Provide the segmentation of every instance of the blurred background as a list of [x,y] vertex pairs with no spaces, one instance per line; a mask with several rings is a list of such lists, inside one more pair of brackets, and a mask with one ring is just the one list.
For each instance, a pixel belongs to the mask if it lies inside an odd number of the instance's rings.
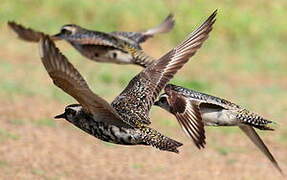
[[[55,121],[53,116],[63,112],[65,106],[76,101],[54,86],[40,61],[37,44],[21,41],[7,26],[7,20],[13,20],[30,28],[52,34],[57,33],[62,25],[74,23],[90,29],[101,31],[138,31],[145,30],[158,24],[171,12],[175,15],[176,23],[174,30],[167,34],[159,35],[143,44],[143,49],[152,56],[158,58],[181,41],[210,15],[218,7],[217,21],[209,38],[193,59],[175,76],[172,83],[228,99],[260,114],[269,119],[277,122],[274,132],[259,132],[261,136],[285,172],[287,171],[287,92],[287,60],[287,23],[286,0],[271,1],[267,0],[192,0],[136,0],[87,0],[83,1],[63,0],[59,1],[37,0],[1,0],[0,21],[0,43],[1,47],[0,58],[0,179],[122,179],[278,179],[282,178],[272,165],[238,128],[206,128],[207,146],[204,150],[198,150],[180,128],[174,117],[157,107],[153,107],[151,112],[152,126],[161,132],[183,143],[180,154],[163,152],[151,147],[135,146],[131,147],[115,145],[103,142],[79,130],[63,120]],[[131,78],[142,69],[131,65],[99,64],[85,59],[69,45],[63,41],[56,44],[87,80],[91,87],[96,93],[110,101],[125,87]]]

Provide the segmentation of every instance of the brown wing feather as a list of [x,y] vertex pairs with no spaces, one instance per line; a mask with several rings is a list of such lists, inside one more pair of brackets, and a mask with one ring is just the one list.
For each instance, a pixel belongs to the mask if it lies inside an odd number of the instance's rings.
[[263,141],[253,128],[253,127],[246,125],[242,125],[238,127],[249,137],[249,138],[260,150],[272,163],[275,168],[283,175],[284,174],[282,170],[278,164],[276,160],[267,147],[264,143]]
[[155,27],[149,29],[143,32],[127,32],[117,31],[109,33],[118,37],[123,38],[127,40],[131,40],[133,42],[131,43],[135,43],[139,44],[144,42],[148,39],[152,37],[157,34],[162,33],[166,33],[170,31],[171,31],[175,24],[174,17],[172,14],[169,14],[163,21],[163,22]]
[[[169,95],[169,100],[168,100],[171,107],[171,111],[176,117],[179,123],[186,134],[191,137],[196,146],[200,149],[200,148],[204,148],[205,143],[206,145],[205,138],[205,133],[204,126],[198,105],[195,102],[187,100],[183,97],[177,93],[167,92]],[[168,93],[173,93],[171,94]]]
[[[155,61],[135,77],[131,80],[129,84],[120,95],[119,97],[132,97],[132,103],[137,105],[138,110],[138,114],[134,113],[133,116],[134,116],[133,121],[138,121],[142,123],[148,124],[150,123],[149,119],[144,119],[136,118],[142,116],[141,114],[148,115],[149,111],[155,100],[158,96],[160,92],[166,84],[174,75],[196,52],[207,38],[209,33],[212,29],[212,25],[214,24],[217,11],[215,11],[201,26],[188,36],[188,38],[175,48],[170,51],[158,60]],[[120,99],[118,98],[113,101],[113,104],[117,104]],[[127,107],[131,102],[125,102]]]
[[33,42],[39,42],[40,39],[44,34],[41,32],[36,31],[30,28],[27,28],[21,25],[11,21],[10,22],[9,20],[8,25],[18,36],[20,38],[23,40]]
[[86,112],[97,116],[106,117],[105,120],[110,123],[117,125],[127,126],[121,119],[118,115],[116,111],[103,99],[97,95],[92,92],[86,82],[80,74],[67,59],[64,55],[61,54],[59,50],[51,40],[46,36],[40,40],[40,46],[41,58],[44,65],[48,73],[53,80],[54,84],[73,97],[82,105]]
[[153,63],[154,64],[147,68],[142,71],[146,76],[150,78],[150,80],[154,86],[153,92],[153,96],[149,96],[149,101],[148,107],[152,105],[159,94],[166,84],[174,75],[196,52],[202,45],[204,41],[208,38],[209,33],[212,29],[212,25],[214,24],[217,11],[215,11],[209,18],[184,41],[179,45],[161,58]]
[[170,32],[173,28],[175,24],[174,15],[170,13],[162,22],[162,23],[158,25],[155,27],[149,29],[142,33],[144,35],[139,41],[139,42],[143,42],[148,38],[152,37],[153,35],[161,33],[165,33]]

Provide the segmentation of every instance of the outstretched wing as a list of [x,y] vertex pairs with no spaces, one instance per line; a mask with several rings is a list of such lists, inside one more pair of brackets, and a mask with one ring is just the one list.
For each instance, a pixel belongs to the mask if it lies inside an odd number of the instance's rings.
[[[44,34],[43,32],[36,31],[30,28],[27,28],[21,25],[16,23],[17,22],[9,21],[8,24],[9,27],[17,34],[20,39],[31,42],[39,42],[41,38]],[[59,40],[58,38],[54,37],[49,37],[53,40]]]
[[162,33],[166,33],[170,31],[171,31],[175,24],[174,17],[172,14],[169,14],[164,20],[161,24],[157,25],[157,26],[147,30],[144,32],[120,32],[118,31],[109,33],[119,37],[122,37],[130,39],[135,42],[139,44],[144,42],[148,39],[152,37],[157,34]]
[[202,25],[189,35],[187,39],[166,54],[158,60],[155,61],[136,76],[132,79],[128,85],[118,97],[113,101],[112,105],[116,108],[117,106],[135,108],[131,106],[136,106],[137,111],[131,114],[130,121],[129,123],[134,125],[140,122],[140,123],[151,124],[148,116],[150,109],[154,102],[157,97],[166,84],[174,75],[196,52],[200,48],[203,43],[208,37],[209,32],[212,30],[212,26],[215,22],[216,10]]
[[205,138],[205,134],[204,125],[198,105],[195,101],[188,99],[184,97],[181,94],[177,93],[172,92],[174,91],[165,90],[165,91],[168,95],[169,99],[168,100],[171,108],[171,112],[175,115],[178,121],[185,133],[191,137],[196,146],[200,149],[200,148],[204,148],[205,143],[206,145]]
[[39,42],[39,41],[44,34],[41,32],[36,31],[30,28],[27,28],[21,25],[16,23],[17,22],[10,21],[9,20],[8,25],[18,36],[20,38],[23,40],[33,42]]
[[263,141],[253,128],[254,127],[252,127],[248,125],[240,125],[239,127],[260,150],[272,163],[275,168],[282,174],[284,174],[283,173],[275,158],[273,156],[267,147],[264,143]]
[[122,121],[120,117],[114,109],[103,99],[97,95],[92,92],[86,82],[80,74],[73,66],[64,55],[62,55],[58,48],[56,48],[55,44],[50,40],[48,36],[44,36],[40,41],[40,51],[42,62],[51,78],[53,79],[54,84],[73,97],[81,104],[87,113],[90,113],[98,117],[102,117],[98,120],[103,120],[108,123],[121,126],[129,126]]

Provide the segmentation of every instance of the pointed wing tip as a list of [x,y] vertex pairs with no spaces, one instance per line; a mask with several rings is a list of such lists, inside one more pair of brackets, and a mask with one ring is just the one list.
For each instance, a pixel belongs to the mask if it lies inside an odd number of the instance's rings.
[[166,18],[163,23],[164,25],[165,23],[166,27],[165,31],[163,31],[164,33],[169,32],[172,30],[175,24],[174,14],[173,13],[169,13],[169,14]]
[[285,175],[279,165],[275,158],[271,153],[263,141],[252,126],[248,125],[242,125],[244,126],[239,126],[239,127],[249,138],[259,149],[270,161],[275,168],[283,175],[285,176]]
[[20,26],[22,26],[14,21],[8,21],[7,23],[8,27],[12,29],[13,30],[15,30],[15,28]]
[[211,15],[210,15],[206,21],[207,23],[208,21],[211,25],[211,26],[215,23],[217,14],[218,13],[218,9],[216,9],[216,11],[215,9]]
[[8,21],[7,24],[10,28],[11,27],[16,24],[14,21]]
[[200,149],[201,150],[205,148],[205,143],[201,144],[199,144],[197,145],[198,149]]
[[218,11],[218,9],[215,9],[211,15],[213,17],[215,17],[217,15]]
[[39,42],[41,35],[45,34],[44,33],[36,31],[30,28],[28,28],[22,25],[17,23],[14,21],[9,21],[8,20],[7,25],[12,31],[14,31],[18,37],[19,38],[25,41],[30,42]]
[[210,16],[209,18],[214,22],[216,21],[216,17],[218,13],[218,9],[217,9],[214,11],[213,12]]
[[197,142],[196,146],[197,146],[199,150],[200,148],[200,150],[205,148],[206,142],[205,140],[206,136],[205,138],[205,133],[204,131],[202,139],[198,142]]
[[286,177],[286,175],[281,168],[276,160],[274,158],[273,162],[271,159],[271,161],[273,165],[280,173],[283,177]]
[[14,21],[8,21],[7,23],[8,27],[18,35],[18,33],[19,29],[23,28],[23,26],[19,24]]
[[278,168],[277,166],[277,168],[280,173],[283,177],[286,177],[286,175],[283,171],[279,166],[277,163]]
[[168,22],[169,23],[173,26],[175,24],[175,20],[174,17],[175,17],[173,13],[169,13],[167,17],[165,18],[164,22]]
[[151,37],[156,34],[162,33],[166,33],[170,32],[173,28],[175,24],[174,15],[171,13],[169,13],[167,17],[158,25],[157,26],[146,31],[145,34],[151,36]]
[[276,160],[274,161],[272,161],[273,166],[276,168],[283,177],[286,177],[286,175],[283,171],[279,165]]
[[[215,19],[217,12],[217,10],[215,10],[198,28],[188,35],[186,39],[179,45],[176,47],[179,51],[179,52],[183,51],[189,52],[186,54],[190,54],[187,56],[193,56],[199,48],[203,45],[204,41],[205,41],[208,39],[209,35],[213,28],[213,24],[215,23],[216,19]],[[188,51],[185,49],[190,49],[193,51]],[[180,49],[182,50],[179,50]]]
[[[201,141],[198,141],[196,142],[193,140],[194,143],[199,150],[205,149],[206,142],[205,139],[205,134],[202,140],[201,138]],[[192,136],[191,138],[193,139]]]
[[174,14],[170,12],[166,18],[165,20],[169,20],[174,18]]
[[13,31],[19,35],[19,32],[17,32],[21,30],[25,28],[23,26],[19,24],[14,21],[8,21],[7,24],[9,28],[13,30]]

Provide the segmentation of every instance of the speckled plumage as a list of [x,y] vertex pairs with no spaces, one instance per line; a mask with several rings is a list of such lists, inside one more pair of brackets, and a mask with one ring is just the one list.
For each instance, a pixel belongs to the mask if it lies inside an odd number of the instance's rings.
[[[85,112],[80,104],[71,104],[73,105],[68,105],[65,109],[65,113],[62,114],[55,117],[56,118],[64,118],[66,119],[77,127],[81,129],[91,135],[95,137],[104,141],[117,144],[128,145],[134,145],[143,144],[148,145],[141,140],[142,133],[137,129],[135,129],[128,127],[121,126],[117,126],[101,121],[95,120],[93,116],[92,115]],[[74,114],[69,116],[70,111],[74,111]]]
[[261,130],[274,130],[267,125],[273,121],[267,120],[261,116],[242,107],[224,99],[189,89],[179,86],[168,84],[165,88],[165,93],[161,95],[159,100],[155,104],[175,115],[183,129],[192,139],[195,144],[198,148],[203,148],[205,144],[205,136],[204,125],[211,126],[238,126],[264,154],[281,173],[283,173],[277,162],[262,140],[253,128],[257,128]]
[[75,25],[68,25],[71,27],[75,28],[77,33],[68,35],[61,33],[52,37],[58,37],[67,41],[84,56],[89,59],[94,60],[98,62],[112,63],[123,64],[136,64],[145,67],[149,65],[154,59],[143,52],[139,44],[130,40],[123,39],[118,37],[111,34],[100,32],[87,30]]
[[[208,103],[212,105],[217,105],[225,109],[226,109],[235,114],[235,118],[242,123],[250,125],[259,129],[266,130],[272,130],[271,128],[266,126],[268,124],[273,122],[268,120],[267,120],[262,117],[261,116],[242,107],[238,105],[224,99],[220,98],[214,96],[199,92],[189,89],[182,87],[170,84],[166,86],[166,90],[164,91],[171,91],[169,90],[175,91],[178,95],[182,95],[187,98],[191,100],[193,100],[199,103]],[[222,124],[217,124],[220,125]]]
[[[161,90],[165,85],[174,75],[197,51],[208,37],[209,34],[215,21],[216,10],[202,25],[189,35],[187,39],[146,68],[131,80],[129,84],[117,98],[110,104],[100,97],[92,92],[86,82],[81,75],[68,60],[55,46],[48,36],[44,36],[40,43],[40,48],[41,58],[45,68],[52,79],[54,84],[73,97],[78,101],[80,105],[75,107],[68,106],[63,114],[55,117],[58,118],[63,117],[80,128],[95,136],[107,141],[116,143],[123,136],[129,135],[133,136],[130,144],[144,144],[153,146],[159,149],[178,153],[178,149],[182,144],[163,135],[154,129],[147,126],[150,124],[149,115],[150,109]],[[95,123],[91,126],[91,122],[89,118],[90,123],[84,123],[85,120],[82,120],[78,123],[76,118],[77,112],[84,112],[85,115],[80,117],[91,117],[95,121],[105,123],[110,127],[116,126],[116,128],[128,130],[127,133],[123,133],[118,136],[111,135],[115,131],[109,131],[109,128],[105,128],[101,123]],[[108,134],[105,138],[101,138],[101,132],[103,135]],[[116,137],[110,141],[106,137]],[[100,129],[106,129],[104,134]]]
[[42,61],[47,71],[55,84],[63,90],[75,98],[81,105],[70,105],[66,107],[64,113],[55,117],[56,118],[64,118],[79,128],[92,135],[104,141],[105,141],[117,144],[130,145],[149,145],[154,146],[159,149],[174,152],[178,152],[177,148],[183,144],[165,136],[153,129],[147,126],[135,127],[127,123],[122,119],[121,114],[103,99],[92,92],[85,81],[80,74],[65,57],[60,52],[55,46],[53,42],[46,36],[40,42],[41,47],[40,49]]
[[[115,63],[120,64],[135,64],[143,67],[147,67],[154,59],[143,52],[140,43],[144,42],[148,39],[159,33],[164,33],[168,32],[173,28],[174,24],[173,16],[169,15],[161,24],[155,27],[143,32],[112,32],[108,33],[90,30],[86,29],[74,24],[65,25],[61,28],[61,32],[55,35],[49,36],[54,40],[65,40],[68,42],[84,56],[89,59],[99,62]],[[28,28],[14,22],[8,22],[9,27],[16,32],[21,39],[32,42],[38,42],[40,38],[44,33]]]

